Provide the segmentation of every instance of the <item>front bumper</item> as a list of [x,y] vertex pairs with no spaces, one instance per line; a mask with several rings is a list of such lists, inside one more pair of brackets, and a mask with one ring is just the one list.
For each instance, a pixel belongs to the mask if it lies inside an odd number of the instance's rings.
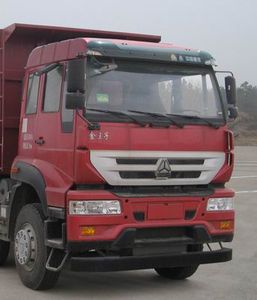
[[[209,243],[227,241],[231,241],[234,235],[223,235],[211,237],[207,231],[203,226],[195,226],[187,229],[179,228],[171,228],[149,229],[140,231],[140,229],[132,228],[126,230],[118,236],[118,238],[112,241],[71,242],[67,244],[68,250],[71,254],[70,265],[71,270],[76,271],[83,271],[94,272],[131,270],[157,268],[172,267],[178,267],[211,263],[224,262],[232,259],[232,250],[228,248],[222,248],[218,250],[208,251],[200,251],[202,244]],[[98,252],[85,252],[91,249],[96,249],[106,251],[106,256],[99,256]],[[156,235],[162,232],[162,237],[157,237]]]
[[[122,208],[122,213],[119,215],[108,215],[104,216],[94,215],[88,216],[67,214],[67,242],[95,242],[104,241],[108,242],[116,240],[121,233],[130,228],[135,228],[139,229],[148,228],[181,227],[187,227],[203,226],[211,237],[226,235],[233,235],[234,229],[234,211],[218,211],[212,212],[206,211],[207,202],[210,197],[234,197],[234,192],[229,189],[218,189],[211,195],[203,197],[198,195],[185,197],[156,195],[155,197],[134,197],[132,198],[120,197],[106,190],[93,190],[69,191],[67,197],[67,212],[69,205],[69,201],[80,200],[116,200],[120,201]],[[86,236],[82,234],[83,228],[88,226],[93,227],[95,231],[94,235],[90,235]],[[222,221],[230,225],[225,228],[221,227]]]
[[128,256],[90,257],[72,257],[70,261],[70,266],[71,270],[76,271],[98,272],[113,271],[131,270],[148,269],[156,268],[179,267],[193,265],[213,263],[224,262],[228,261],[232,259],[232,250],[228,248],[221,248],[220,250],[200,252],[194,252],[164,255],[152,256],[154,255],[146,256]]
[[225,242],[231,242],[233,238],[233,234],[228,234],[211,236],[204,226],[197,226],[190,227],[171,227],[149,228],[129,228],[123,231],[115,240],[107,241],[98,240],[96,241],[67,241],[67,250],[71,253],[81,253],[93,249],[104,249],[110,251],[119,251],[123,249],[132,249],[153,248],[162,250],[164,248],[168,248],[172,249],[177,246],[196,245],[208,243]]
[[[229,242],[233,240],[234,224],[234,211],[216,212],[210,212],[206,211],[207,202],[209,197],[233,197],[234,192],[228,189],[218,189],[211,195],[207,196],[175,197],[167,196],[123,198],[104,190],[72,191],[68,193],[68,201],[73,200],[119,200],[122,206],[122,211],[121,215],[93,216],[80,216],[67,214],[67,236],[66,249],[70,254],[70,268],[75,271],[115,271],[185,266],[230,261],[232,257],[232,250],[227,248],[211,251],[201,251],[201,245],[217,242]],[[83,235],[82,230],[87,227],[94,228],[94,235]],[[229,224],[229,228],[221,229],[220,224],[224,221]]]

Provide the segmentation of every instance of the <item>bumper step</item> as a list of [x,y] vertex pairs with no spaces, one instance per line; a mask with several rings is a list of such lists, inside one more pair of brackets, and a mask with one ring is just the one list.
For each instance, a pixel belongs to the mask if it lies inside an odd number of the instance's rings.
[[228,261],[232,259],[232,249],[226,248],[221,248],[223,249],[212,251],[181,253],[169,255],[153,256],[128,256],[120,257],[116,256],[106,257],[71,257],[70,264],[70,268],[74,271],[97,272],[120,271],[129,270],[150,269],[155,268],[176,267],[180,267],[192,265],[204,264],[213,263],[224,262]]

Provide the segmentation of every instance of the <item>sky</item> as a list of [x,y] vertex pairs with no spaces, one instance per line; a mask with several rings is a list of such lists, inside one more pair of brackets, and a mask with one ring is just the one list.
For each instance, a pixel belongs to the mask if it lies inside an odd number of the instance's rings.
[[81,0],[45,0],[41,1],[31,0],[0,0],[0,29],[14,23],[23,23],[49,25],[131,32],[154,34],[161,35],[163,42],[170,42],[178,45],[209,51],[216,59],[218,66],[217,70],[229,70],[233,72],[239,85],[245,81],[257,86],[257,0],[251,0],[166,0],[98,0],[93,1]]

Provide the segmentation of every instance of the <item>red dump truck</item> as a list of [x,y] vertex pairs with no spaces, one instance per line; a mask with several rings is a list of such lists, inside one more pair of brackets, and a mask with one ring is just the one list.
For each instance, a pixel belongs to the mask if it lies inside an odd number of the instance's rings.
[[[0,262],[1,266],[6,261],[12,241],[17,271],[23,283],[31,289],[46,289],[54,286],[63,267],[68,265],[73,271],[113,271],[147,269],[155,269],[160,276],[173,279],[183,279],[192,275],[200,264],[223,262],[231,260],[232,250],[223,246],[223,242],[232,242],[234,229],[233,191],[225,186],[231,177],[234,161],[232,132],[227,127],[228,120],[236,117],[235,94],[235,81],[232,75],[225,77],[226,98],[222,97],[213,68],[214,58],[206,52],[160,43],[160,36],[126,33],[18,24],[14,24],[0,31]],[[214,249],[212,243],[220,246]]]

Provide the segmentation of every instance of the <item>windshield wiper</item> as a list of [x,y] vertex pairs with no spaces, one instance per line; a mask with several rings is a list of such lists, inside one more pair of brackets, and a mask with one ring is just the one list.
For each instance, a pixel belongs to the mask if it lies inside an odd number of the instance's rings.
[[144,127],[148,124],[143,122],[142,122],[136,118],[133,117],[125,112],[121,111],[114,111],[106,109],[100,109],[90,108],[86,108],[86,112],[87,110],[91,111],[102,112],[111,114],[121,116],[125,116],[134,122],[138,124],[142,127]]
[[108,72],[112,71],[118,68],[118,66],[114,64],[112,65],[105,65],[100,68],[96,69],[96,68],[88,72],[88,74],[90,78],[101,75]]
[[119,67],[118,66],[114,61],[114,59],[112,59],[112,61],[108,63],[105,63],[98,60],[94,57],[93,57],[91,61],[91,63],[89,63],[89,66],[87,70],[88,71],[88,75],[90,78],[93,77],[115,70]]
[[149,115],[155,117],[162,117],[166,119],[172,123],[174,125],[180,128],[183,128],[184,126],[185,125],[173,119],[172,116],[164,114],[159,113],[147,112],[140,111],[134,110],[128,110],[129,112],[133,112],[135,113]]
[[208,125],[216,129],[218,129],[220,126],[216,124],[205,118],[199,117],[201,116],[193,115],[188,115],[172,114],[166,114],[169,116],[173,116],[178,117],[183,119],[183,118],[185,119],[200,120],[204,122]]

